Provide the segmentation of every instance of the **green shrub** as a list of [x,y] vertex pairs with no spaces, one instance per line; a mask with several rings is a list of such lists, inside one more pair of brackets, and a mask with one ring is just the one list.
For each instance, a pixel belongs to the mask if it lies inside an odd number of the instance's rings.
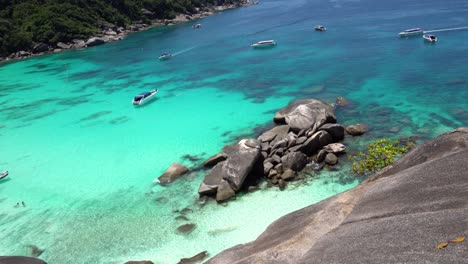
[[349,155],[349,158],[353,161],[352,166],[353,172],[359,174],[363,174],[375,172],[387,166],[392,164],[396,158],[407,152],[410,148],[414,146],[414,143],[410,142],[402,144],[397,140],[384,139],[380,139],[373,142],[367,146],[366,152],[359,152],[354,155]]

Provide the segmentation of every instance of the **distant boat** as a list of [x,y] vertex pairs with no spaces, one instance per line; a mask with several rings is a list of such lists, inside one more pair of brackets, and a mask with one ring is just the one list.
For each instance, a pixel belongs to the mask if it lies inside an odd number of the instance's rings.
[[263,40],[265,41],[260,41],[255,43],[250,46],[254,48],[259,48],[272,47],[278,44],[273,40]]
[[9,172],[7,171],[3,171],[5,172],[0,173],[0,179],[2,179],[8,176]]
[[172,56],[172,54],[168,53],[164,53],[159,56],[159,60],[167,60],[171,58]]
[[192,25],[193,30],[194,29],[198,29],[201,28],[202,25],[200,24],[194,24],[196,25]]
[[147,92],[144,92],[139,94],[135,96],[132,102],[133,105],[141,105],[152,98],[158,91],[157,89]]
[[317,31],[326,31],[327,30],[326,27],[325,27],[321,25],[318,25],[313,28]]
[[408,29],[404,31],[399,33],[399,36],[402,37],[408,36],[421,35],[424,33],[423,29],[419,28],[414,28],[412,29]]
[[433,43],[437,42],[437,37],[434,35],[423,35],[423,37],[425,41]]

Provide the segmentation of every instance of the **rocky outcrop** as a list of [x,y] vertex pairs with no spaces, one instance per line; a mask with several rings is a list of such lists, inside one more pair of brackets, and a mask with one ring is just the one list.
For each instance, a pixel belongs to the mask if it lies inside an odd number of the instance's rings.
[[45,261],[35,258],[30,257],[16,256],[0,256],[0,264],[47,264]]
[[[304,169],[308,163],[314,160],[315,155],[325,146],[325,150],[320,157],[319,162],[323,162],[328,153],[340,153],[345,151],[346,147],[342,144],[330,144],[344,138],[344,127],[336,123],[335,113],[332,106],[322,101],[314,99],[305,99],[291,102],[288,106],[278,111],[273,119],[278,125],[260,135],[257,140],[245,139],[238,143],[224,148],[221,154],[216,155],[205,162],[204,166],[217,163],[206,176],[199,189],[199,194],[215,196],[218,202],[225,201],[234,197],[236,193],[240,191],[246,178],[250,175],[254,182],[262,177],[274,185],[278,185],[283,190],[286,186],[286,181],[293,180],[297,173]],[[331,154],[327,160],[328,164],[333,165],[338,162],[337,157]],[[250,149],[250,152],[242,153],[241,149]],[[323,164],[317,167],[323,168]]]
[[158,182],[163,185],[168,184],[172,182],[176,179],[178,178],[189,171],[189,169],[180,163],[175,162],[156,180],[154,182]]
[[47,44],[43,43],[39,43],[35,45],[32,50],[33,50],[33,53],[38,53],[45,52],[49,50],[49,46]]
[[199,263],[197,262],[201,261],[206,258],[208,254],[207,251],[203,251],[189,258],[183,258],[177,263],[180,264],[186,264]]
[[226,160],[227,158],[226,154],[222,153],[219,153],[207,159],[202,165],[204,167],[212,167],[219,163],[220,162]]
[[468,258],[466,243],[449,243],[447,247],[439,250],[435,247],[440,243],[462,236],[467,236],[468,218],[468,148],[468,128],[462,128],[442,135],[412,150],[391,166],[385,168],[353,189],[287,215],[274,222],[255,241],[228,249],[206,262],[210,264],[221,263],[392,263],[465,263]]
[[64,42],[59,42],[58,44],[57,42],[57,47],[61,49],[67,49],[71,48],[71,45],[63,43]]

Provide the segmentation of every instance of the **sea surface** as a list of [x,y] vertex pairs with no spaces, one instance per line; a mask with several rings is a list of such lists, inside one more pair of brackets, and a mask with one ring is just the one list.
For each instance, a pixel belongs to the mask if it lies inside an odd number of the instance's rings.
[[[205,250],[212,256],[229,247],[255,239],[267,226],[279,217],[356,186],[363,178],[352,174],[345,158],[337,169],[305,173],[300,181],[290,184],[285,191],[263,186],[262,190],[238,196],[236,200],[222,206],[211,201],[199,203],[197,191],[206,171],[196,171],[168,186],[155,185],[152,181],[176,161],[193,168],[224,147],[242,138],[257,136],[271,125],[275,111],[294,99],[317,98],[333,103],[339,95],[351,100],[350,106],[337,109],[338,122],[346,125],[362,122],[369,124],[370,130],[365,136],[345,139],[350,153],[362,149],[365,144],[375,139],[411,137],[420,143],[457,127],[468,125],[468,30],[437,32],[439,40],[436,44],[425,43],[421,37],[399,38],[397,32],[419,26],[427,30],[468,26],[468,2],[464,0],[415,0],[377,1],[373,0],[291,1],[266,0],[257,5],[230,10],[198,21],[131,34],[125,40],[87,49],[52,54],[0,65],[0,171],[10,170],[10,177],[0,181],[0,255],[31,255],[34,247],[44,250],[40,257],[51,264],[76,263],[122,263],[129,260],[151,260],[155,263],[177,263],[180,258],[189,257]],[[133,107],[131,102],[133,95],[156,88],[160,90],[155,99],[142,107]],[[274,38],[279,45],[271,49],[255,50],[250,47],[253,42]],[[195,223],[195,228],[189,235],[178,232],[176,228],[186,223]],[[156,57],[165,52],[176,53],[169,61],[159,61]],[[313,26],[321,23],[329,29],[325,32],[315,32]],[[197,30],[190,28],[193,23],[202,23],[202,28]]]

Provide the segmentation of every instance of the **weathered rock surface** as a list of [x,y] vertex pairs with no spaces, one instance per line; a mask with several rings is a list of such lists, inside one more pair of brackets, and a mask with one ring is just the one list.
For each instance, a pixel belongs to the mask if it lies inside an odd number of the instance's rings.
[[47,264],[45,261],[35,258],[30,257],[18,256],[0,256],[0,264]]
[[155,264],[151,261],[147,261],[145,260],[143,261],[128,261],[124,263],[126,264]]
[[195,224],[191,224],[192,223],[188,224],[185,224],[178,227],[177,230],[178,232],[187,234],[192,232],[195,228]]
[[461,236],[467,236],[468,222],[468,128],[463,128],[442,135],[412,150],[394,164],[371,177],[353,189],[287,215],[274,222],[255,241],[228,249],[207,262],[211,264],[218,263],[400,263],[465,263],[468,258],[467,242],[450,244],[442,250],[436,249],[437,244]]
[[351,125],[347,127],[346,128],[346,133],[350,134],[348,135],[356,136],[361,135],[368,131],[368,126],[364,124],[354,124],[356,125]]
[[61,49],[68,49],[72,46],[67,44],[60,42],[58,44],[57,42],[57,47]]
[[300,171],[305,167],[308,162],[307,156],[304,154],[300,152],[292,152],[282,157],[281,159],[284,169],[289,169],[295,171]]
[[235,196],[235,192],[227,181],[223,179],[224,180],[221,180],[220,184],[217,189],[216,196],[216,201],[219,202],[223,202],[228,200],[234,197]]
[[168,184],[172,182],[184,174],[189,171],[189,169],[180,163],[174,162],[159,178],[158,176],[157,182],[158,182],[163,185]]
[[227,159],[227,155],[223,153],[219,153],[207,159],[202,165],[204,167],[212,167],[219,163],[219,162],[223,161]]
[[293,130],[298,131],[306,129],[310,129],[315,130],[319,127],[326,123],[336,123],[336,117],[332,105],[319,100],[313,99],[305,99],[291,102],[289,105],[282,109],[277,112],[274,118],[274,121],[279,124],[288,124]]
[[91,38],[86,42],[86,46],[90,47],[104,44],[106,42],[103,38],[94,37],[92,38]]
[[44,52],[48,51],[49,49],[48,45],[44,43],[39,43],[35,45],[32,50],[33,50],[33,53],[37,53]]
[[328,153],[325,157],[325,158],[324,162],[329,165],[336,165],[338,163],[338,159],[337,156],[332,153]]
[[286,137],[286,136],[290,130],[290,127],[287,125],[279,125],[281,126],[277,126],[265,132],[261,135],[258,138],[259,141],[264,142],[270,142],[274,140],[276,138],[282,139],[282,138]]
[[332,136],[334,142],[335,141],[340,141],[344,139],[345,133],[345,129],[342,125],[338,124],[325,124],[319,128],[319,130],[323,130],[327,132]]
[[329,153],[335,153],[333,154],[344,153],[346,150],[346,146],[340,143],[331,143],[333,144],[329,144],[323,147],[323,151],[324,150]]

